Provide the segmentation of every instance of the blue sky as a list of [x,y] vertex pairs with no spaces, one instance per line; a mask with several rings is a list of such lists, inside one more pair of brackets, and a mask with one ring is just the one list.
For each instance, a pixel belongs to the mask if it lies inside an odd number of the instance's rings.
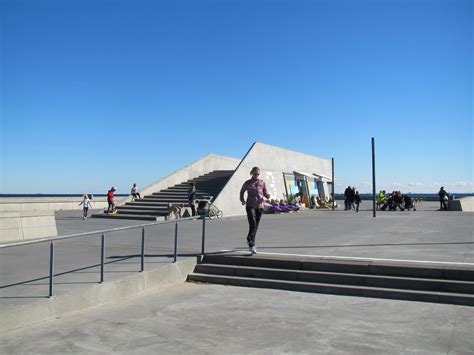
[[376,138],[378,187],[413,192],[436,192],[441,184],[449,191],[468,192],[473,190],[473,3],[468,0],[329,1],[269,0],[118,1],[0,0],[0,37],[1,193],[103,193],[113,184],[121,193],[128,193],[132,182],[144,186],[209,153],[241,158],[255,140],[326,158],[335,157],[337,192],[350,184],[363,192],[371,190],[371,136]]

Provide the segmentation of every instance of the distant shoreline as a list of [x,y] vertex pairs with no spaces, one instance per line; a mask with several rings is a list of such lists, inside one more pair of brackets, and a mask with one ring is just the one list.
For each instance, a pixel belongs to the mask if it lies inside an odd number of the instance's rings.
[[[43,194],[40,193],[36,194],[0,194],[0,198],[55,198],[78,197],[82,197],[83,194]],[[438,199],[438,193],[407,193],[410,197],[423,198],[429,200]],[[455,196],[455,198],[460,198],[465,197],[474,196],[474,193],[463,193],[451,192],[449,196]],[[361,198],[364,200],[368,200],[372,199],[372,193],[360,193]],[[343,193],[335,193],[336,200],[343,200],[344,198]],[[104,197],[107,195],[102,193],[103,194],[88,194],[98,197]],[[129,196],[128,194],[115,194],[116,197],[124,197]]]
[[[73,197],[81,197],[83,196],[82,192],[81,194],[43,194],[40,193],[36,194],[0,194],[0,198],[51,198],[58,197],[56,198]],[[104,197],[108,195],[103,193],[99,194],[90,194],[89,192],[89,196],[91,195],[99,197]],[[128,194],[115,194],[116,197],[124,197],[128,196]]]

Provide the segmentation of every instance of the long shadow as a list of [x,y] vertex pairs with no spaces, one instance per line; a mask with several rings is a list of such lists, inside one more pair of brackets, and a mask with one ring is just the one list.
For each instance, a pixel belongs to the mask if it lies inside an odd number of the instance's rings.
[[[49,279],[49,276],[44,276],[46,277],[41,277],[33,279],[5,285],[0,286],[0,289],[15,286],[26,284],[38,281],[45,280]],[[75,272],[89,269],[97,267],[100,267],[100,264],[96,264],[94,265],[88,266],[63,272],[54,274],[54,278],[55,277]],[[109,261],[104,263],[105,265],[115,263],[132,258],[133,257],[127,256],[129,257],[124,257],[121,259]]]
[[[132,254],[130,255],[120,255],[108,256],[107,259],[117,259],[103,263],[106,265],[141,257],[141,254]],[[14,286],[31,284],[31,283],[44,280],[48,280],[49,276],[32,279],[18,282],[0,286],[0,290],[1,289]],[[60,276],[76,272],[79,272],[90,269],[100,267],[100,263],[63,272],[54,274],[54,277]],[[167,258],[169,259],[174,258],[174,254],[145,254],[145,258]],[[180,257],[196,257],[202,254],[197,252],[195,253],[178,253],[177,256]],[[106,271],[107,273],[111,273],[115,272],[117,273],[128,272],[133,273],[136,271],[125,270],[127,271],[119,271]],[[71,282],[70,284],[88,283],[92,283],[94,284],[99,282]],[[89,272],[93,273],[97,274],[97,272]],[[43,285],[46,285],[50,283],[45,283]],[[66,285],[66,282],[61,283]],[[42,284],[34,284],[36,285],[40,285]],[[212,253],[206,253],[209,254],[214,254]],[[55,283],[56,284],[62,284],[60,283]]]
[[0,299],[39,299],[48,298],[45,296],[3,296],[5,297],[0,297]]
[[80,220],[78,219],[82,220],[82,216],[73,216],[69,217],[64,217],[56,218],[56,220]]
[[[161,257],[170,258],[174,258],[174,254],[172,253],[169,253],[165,254],[145,254],[145,258]],[[130,255],[122,255],[110,256],[107,258],[124,258],[128,259],[135,258],[140,258],[142,254],[132,254]],[[193,253],[179,253],[178,252],[177,257],[196,257],[202,255],[200,252],[195,252]],[[223,252],[217,251],[215,252],[206,252],[206,255],[213,254],[219,254]]]
[[390,243],[368,244],[353,244],[331,245],[317,245],[295,246],[267,246],[261,245],[260,248],[271,249],[288,249],[311,248],[342,248],[365,247],[390,246],[413,246],[436,245],[467,245],[474,244],[474,242],[429,242],[427,243]]

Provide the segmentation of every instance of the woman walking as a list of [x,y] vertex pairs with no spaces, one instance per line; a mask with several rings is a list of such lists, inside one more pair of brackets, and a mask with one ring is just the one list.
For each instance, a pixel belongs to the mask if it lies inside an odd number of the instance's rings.
[[[267,192],[265,182],[261,179],[259,179],[260,171],[259,167],[253,167],[250,173],[252,178],[244,182],[240,192],[240,200],[242,205],[246,205],[246,209],[249,226],[249,231],[247,237],[247,241],[249,249],[252,253],[256,253],[255,239],[263,209],[264,197],[268,199],[271,197]],[[244,193],[247,192],[247,200],[244,199]]]

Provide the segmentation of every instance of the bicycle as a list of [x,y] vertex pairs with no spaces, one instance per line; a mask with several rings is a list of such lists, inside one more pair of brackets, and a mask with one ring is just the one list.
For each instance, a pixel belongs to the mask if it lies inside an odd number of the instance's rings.
[[217,206],[212,203],[210,203],[209,208],[209,213],[208,215],[210,219],[216,218],[219,219],[223,217],[223,213]]

